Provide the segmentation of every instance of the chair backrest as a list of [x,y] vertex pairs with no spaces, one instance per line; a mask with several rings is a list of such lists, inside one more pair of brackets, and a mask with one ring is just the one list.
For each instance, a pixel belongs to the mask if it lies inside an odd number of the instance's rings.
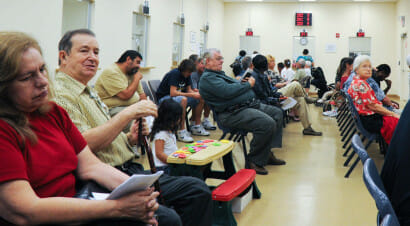
[[359,135],[357,134],[355,134],[352,139],[352,145],[355,152],[357,153],[361,160],[364,165],[365,161],[369,158],[369,156],[366,150],[365,150],[362,142]]
[[397,218],[393,208],[389,199],[386,194],[381,178],[378,172],[373,160],[370,158],[368,158],[365,163],[363,169],[363,179],[368,190],[374,199],[379,212],[380,219],[382,219],[388,214],[389,214]]
[[391,214],[387,214],[383,219],[380,225],[383,226],[400,226],[400,225],[398,221],[397,217],[392,216]]
[[148,83],[149,86],[153,95],[155,101],[154,102],[158,104],[158,101],[156,93],[158,89],[161,82],[160,80],[149,80]]
[[141,84],[143,88],[144,92],[148,98],[149,97],[154,103],[155,101],[154,96],[147,82],[148,81],[145,81],[141,80]]

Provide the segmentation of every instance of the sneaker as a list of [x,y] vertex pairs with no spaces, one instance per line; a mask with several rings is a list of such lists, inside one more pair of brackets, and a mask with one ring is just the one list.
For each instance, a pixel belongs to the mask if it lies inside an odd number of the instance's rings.
[[205,136],[209,136],[210,134],[210,133],[206,131],[202,125],[196,125],[191,127],[191,131],[193,135]]
[[330,114],[327,116],[332,117],[336,117],[338,114],[336,110],[332,110]]
[[215,126],[211,123],[209,119],[204,119],[202,123],[201,123],[203,127],[207,130],[216,130],[216,126]]
[[335,117],[337,116],[337,111],[335,110],[329,110],[331,111],[327,111],[322,113],[324,116]]
[[180,141],[187,143],[191,143],[195,140],[189,135],[191,134],[187,131],[185,130],[181,130],[177,132],[177,139]]
[[332,112],[332,110],[328,111],[326,111],[322,113],[322,115],[327,116],[329,116]]
[[322,132],[317,132],[315,131],[310,127],[307,128],[303,130],[303,135],[307,135],[318,136],[322,136]]

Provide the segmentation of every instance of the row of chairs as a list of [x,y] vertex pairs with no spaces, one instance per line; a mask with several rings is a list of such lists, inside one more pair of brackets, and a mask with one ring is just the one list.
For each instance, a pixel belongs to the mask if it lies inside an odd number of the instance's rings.
[[[381,152],[385,154],[386,148],[384,140],[380,134],[370,133],[364,128],[357,111],[350,96],[347,93],[343,92],[342,93],[346,100],[339,109],[337,119],[342,138],[343,146],[346,150],[342,156],[346,156],[350,154],[343,165],[347,166],[355,154],[357,157],[347,172],[344,178],[348,178],[352,171],[360,160],[363,165],[363,180],[369,192],[375,201],[378,210],[377,219],[377,225],[388,226],[399,226],[400,224],[389,199],[374,161],[370,158],[366,150],[373,141],[378,141]],[[367,139],[366,146],[362,143]],[[351,153],[348,152],[353,149]]]
[[[361,141],[363,142],[367,140],[365,147],[365,151],[374,141],[378,142],[380,149],[381,153],[385,154],[387,146],[382,136],[378,133],[371,133],[365,129],[361,121],[358,113],[356,108],[350,95],[343,91],[341,91],[343,96],[346,100],[341,106],[338,111],[338,114],[336,118],[342,138],[341,141],[345,143],[341,146],[347,150],[343,154],[344,157],[348,156],[345,162],[344,161],[344,166],[348,166],[350,162],[353,158],[357,152],[351,151],[352,147],[352,139],[353,135],[357,133],[361,136]],[[345,178],[348,178],[353,170],[356,166],[359,161],[360,156],[358,156],[345,174]]]
[[399,224],[398,219],[396,215],[389,199],[387,195],[386,196],[386,191],[382,181],[375,164],[373,160],[369,156],[364,147],[359,136],[355,134],[352,140],[352,145],[354,150],[357,154],[363,164],[363,179],[366,186],[369,192],[374,199],[379,212],[377,216],[377,225],[388,226],[398,226]]

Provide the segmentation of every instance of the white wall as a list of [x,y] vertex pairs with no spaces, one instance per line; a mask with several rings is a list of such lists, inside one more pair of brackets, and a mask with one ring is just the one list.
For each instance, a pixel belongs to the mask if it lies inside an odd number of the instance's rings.
[[[138,11],[144,0],[122,0],[120,5],[118,1],[108,0],[99,0],[95,2],[94,30],[97,36],[101,51],[100,60],[100,68],[104,68],[108,65],[116,61],[124,51],[131,48],[132,16],[133,11]],[[148,50],[146,62],[146,66],[152,66],[156,68],[147,71],[143,71],[144,79],[161,79],[165,73],[169,71],[172,63],[173,22],[177,22],[177,18],[181,13],[181,0],[150,0],[150,12],[148,38]],[[185,18],[185,30],[183,54],[183,58],[187,58],[190,54],[195,53],[191,50],[190,39],[190,31],[195,32],[197,43],[200,38],[200,30],[206,22],[206,0],[185,0],[183,7]],[[209,0],[209,13],[210,29],[208,33],[208,46],[222,48],[223,22],[222,24],[224,6],[222,0]]]
[[[397,61],[401,61],[403,68],[399,68],[404,70],[398,70],[397,74],[393,75],[395,83],[399,83],[399,86],[394,86],[400,88],[398,93],[402,99],[408,100],[409,94],[409,79],[408,74],[410,73],[408,67],[406,66],[406,62],[401,59],[402,51],[404,56],[410,55],[410,49],[408,46],[410,39],[410,1],[406,0],[399,0],[396,5],[397,11],[396,23],[397,25],[397,32],[395,37],[397,52]],[[404,47],[401,46],[401,36],[403,33],[407,33],[407,40],[403,43]],[[399,16],[405,16],[405,24],[403,28],[400,18]]]
[[[229,65],[237,55],[239,50],[239,36],[245,34],[245,30],[249,24],[249,13],[251,17],[250,23],[255,35],[261,35],[261,54],[271,54],[276,57],[276,61],[279,62],[292,57],[292,36],[298,36],[302,28],[294,27],[295,11],[311,11],[313,15],[313,26],[307,29],[309,36],[316,36],[315,64],[323,68],[328,82],[334,82],[335,72],[341,58],[348,55],[348,36],[355,36],[360,26],[360,7],[362,12],[362,25],[367,37],[372,37],[372,44],[371,53],[374,66],[382,63],[386,63],[392,66],[394,73],[397,73],[397,48],[395,48],[396,22],[396,3],[306,3],[302,4],[298,3],[225,3],[224,22],[224,53],[225,59],[224,70],[231,72]],[[336,44],[336,53],[325,53],[326,44]],[[399,82],[394,81],[391,93],[397,93]],[[337,40],[336,33],[340,33],[341,37]]]
[[44,57],[49,69],[51,76],[53,76],[54,72],[58,65],[58,42],[61,37],[62,17],[62,0],[38,0],[34,1],[30,0],[0,0],[0,31],[20,31],[28,33],[38,40],[42,48]]
[[[368,37],[372,37],[372,58],[375,65],[382,63],[388,63],[393,69],[392,75],[393,85],[391,92],[406,98],[409,94],[407,72],[401,72],[397,62],[401,59],[400,34],[405,33],[410,34],[410,0],[399,0],[395,3],[262,3],[225,3],[221,0],[208,0],[208,14],[206,8],[206,0],[185,0],[183,9],[185,16],[185,42],[183,52],[184,59],[193,53],[190,43],[190,31],[195,31],[197,42],[200,38],[200,31],[208,19],[210,27],[208,34],[208,46],[221,49],[225,58],[224,71],[231,72],[229,65],[239,51],[239,36],[243,35],[249,24],[249,14],[251,18],[250,24],[256,35],[261,35],[261,53],[274,55],[278,62],[291,57],[292,53],[292,37],[298,35],[301,29],[294,26],[294,15],[296,11],[311,11],[313,15],[313,26],[307,29],[310,36],[316,36],[316,49],[315,62],[324,69],[328,82],[334,81],[334,74],[340,59],[348,54],[348,36],[354,36],[359,27],[360,16],[360,4],[362,11],[362,26]],[[58,53],[57,46],[63,27],[63,0],[0,0],[0,30],[14,30],[27,32],[38,40],[44,52],[44,56],[52,75],[54,71],[58,66],[57,59]],[[121,53],[127,49],[131,48],[132,12],[137,11],[144,0],[121,0],[121,2],[113,0],[97,0],[94,5],[92,27],[96,34],[101,48],[100,68],[102,69],[118,59]],[[181,0],[150,0],[150,21],[147,66],[155,66],[152,70],[144,72],[145,79],[160,79],[171,67],[172,29],[173,24],[181,12]],[[337,52],[329,54],[324,51],[326,44],[336,44]],[[402,15],[406,16],[406,25],[402,27],[399,19]],[[335,39],[335,32],[341,33],[341,38]],[[409,55],[409,47],[404,50]]]

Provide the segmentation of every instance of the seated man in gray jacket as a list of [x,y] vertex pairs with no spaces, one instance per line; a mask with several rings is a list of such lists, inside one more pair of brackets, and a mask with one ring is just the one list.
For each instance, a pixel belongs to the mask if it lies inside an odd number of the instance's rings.
[[281,110],[271,106],[260,103],[256,98],[252,88],[255,83],[255,79],[251,77],[244,81],[239,81],[226,75],[222,70],[223,58],[219,50],[215,49],[210,49],[203,54],[206,61],[205,70],[200,80],[199,87],[199,91],[205,102],[211,106],[215,111],[222,126],[233,129],[239,129],[253,133],[253,138],[250,144],[250,152],[246,158],[246,167],[253,169],[259,174],[265,175],[269,172],[263,167],[266,165],[282,165],[286,162],[276,158],[271,150],[273,148],[280,148],[282,145],[282,131],[283,119]]

